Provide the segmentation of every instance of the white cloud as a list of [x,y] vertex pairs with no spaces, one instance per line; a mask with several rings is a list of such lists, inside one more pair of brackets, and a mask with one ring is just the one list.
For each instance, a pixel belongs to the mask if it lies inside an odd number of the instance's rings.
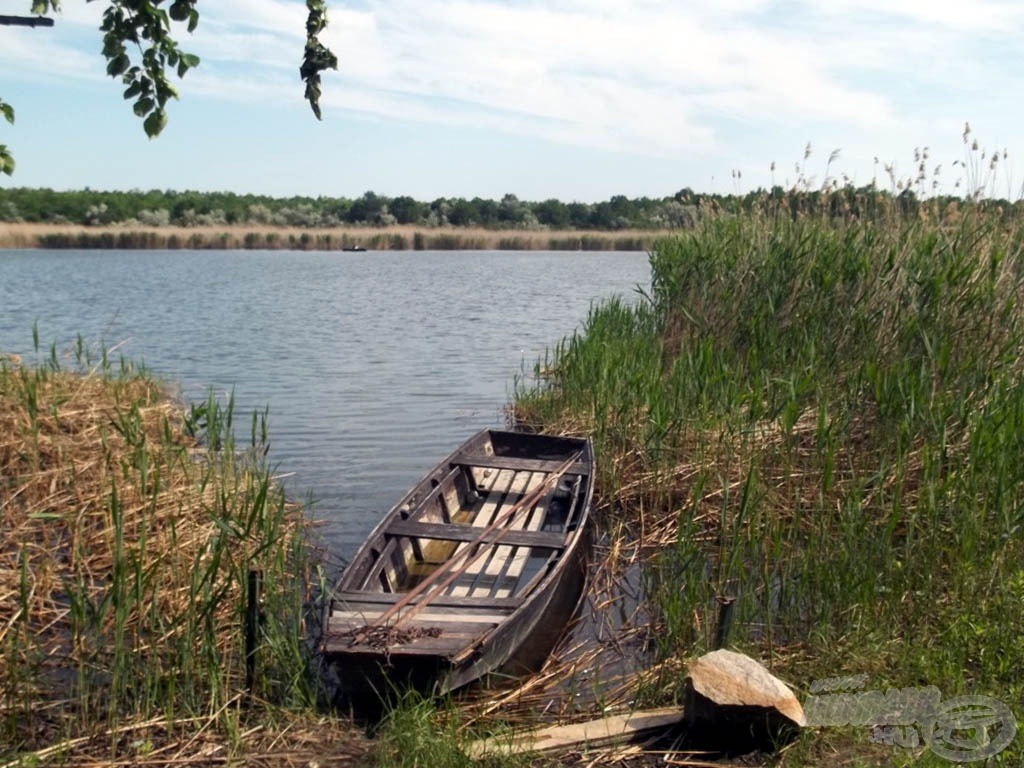
[[104,72],[96,53],[89,53],[61,43],[50,37],[38,34],[38,30],[33,30],[34,34],[27,34],[23,28],[0,27],[0,68],[8,78],[30,81],[46,81],[54,77],[74,79],[95,79]]
[[819,13],[841,17],[858,17],[873,16],[888,20],[892,23],[910,22],[917,26],[927,28],[945,28],[961,35],[971,35],[981,32],[997,35],[1019,35],[1021,24],[1024,20],[1024,6],[1017,0],[972,0],[968,3],[961,0],[823,0],[814,6]]
[[[758,1],[675,3],[550,2],[515,5],[496,2],[399,0],[368,3],[359,36],[339,39],[345,77],[367,89],[405,93],[417,99],[435,99],[458,108],[431,110],[440,123],[467,120],[466,104],[504,118],[506,129],[578,145],[664,154],[713,145],[713,119],[725,115],[735,120],[787,120],[793,115],[815,119],[891,121],[894,115],[885,98],[830,77],[816,40],[804,41],[781,34],[777,28],[763,30],[744,14],[763,12],[768,6]],[[400,100],[392,96],[377,103],[384,117],[409,118]]]
[[[953,113],[941,94],[951,89],[978,94],[1024,78],[1019,66],[987,56],[993,44],[1017,39],[1024,23],[1024,4],[1016,0],[979,0],[969,3],[934,0],[654,0],[363,0],[344,5],[334,0],[326,40],[340,57],[340,73],[325,75],[324,100],[329,105],[386,120],[467,126],[536,137],[563,144],[660,156],[718,152],[729,124],[785,133],[810,126],[834,126],[837,133],[909,135],[919,128],[971,118]],[[181,46],[202,56],[203,64],[182,84],[182,93],[263,102],[271,95],[301,109],[297,69],[302,50],[305,4],[299,0],[219,0],[201,5],[200,29]],[[103,3],[67,2],[60,24],[67,28],[51,38],[33,37],[30,44],[0,29],[0,67],[16,76],[78,77],[101,70],[97,27]]]

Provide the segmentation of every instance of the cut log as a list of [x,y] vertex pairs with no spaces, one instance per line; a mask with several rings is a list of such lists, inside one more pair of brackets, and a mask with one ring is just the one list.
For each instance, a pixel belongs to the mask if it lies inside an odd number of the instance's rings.
[[802,707],[791,690],[757,661],[742,654],[726,650],[717,650],[701,657],[688,666],[688,674],[684,686],[684,707],[688,729],[692,735],[729,745],[729,751],[746,751],[750,749],[773,749],[792,740],[806,721]]

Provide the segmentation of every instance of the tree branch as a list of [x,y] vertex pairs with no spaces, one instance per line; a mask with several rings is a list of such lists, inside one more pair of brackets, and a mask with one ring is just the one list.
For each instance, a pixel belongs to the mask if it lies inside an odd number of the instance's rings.
[[48,27],[54,26],[54,22],[53,18],[33,16],[29,17],[19,16],[0,15],[0,25],[9,26]]

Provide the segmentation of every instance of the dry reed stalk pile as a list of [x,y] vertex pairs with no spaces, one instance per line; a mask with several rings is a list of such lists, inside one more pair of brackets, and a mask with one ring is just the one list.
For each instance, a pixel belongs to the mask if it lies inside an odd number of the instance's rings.
[[[179,513],[199,500],[187,498],[198,490],[186,485],[174,489],[161,480],[146,488],[125,479],[132,454],[114,424],[122,402],[135,404],[145,439],[161,444],[153,431],[170,416],[171,407],[150,382],[141,379],[113,384],[104,379],[57,373],[37,378],[35,373],[16,368],[5,375],[0,408],[0,475],[3,479],[0,524],[0,623],[9,675],[21,678],[7,693],[49,699],[62,693],[53,689],[61,669],[75,669],[77,656],[97,650],[86,646],[86,637],[74,638],[70,627],[72,610],[68,588],[73,584],[83,589],[81,596],[97,605],[102,598],[118,545],[129,558],[138,556],[143,546],[162,552],[170,573],[192,567],[187,554],[203,536],[196,519]],[[157,611],[165,614],[178,589],[160,590]],[[114,522],[110,494],[118,495],[121,520]],[[171,547],[167,539],[173,527],[180,546]],[[115,543],[115,525],[121,527],[121,542]]]
[[[308,722],[310,716],[282,716],[268,701],[293,704],[302,699],[301,596],[297,553],[304,524],[259,464],[238,453],[210,410],[203,411],[206,447],[199,446],[188,413],[169,398],[161,385],[130,370],[75,373],[60,370],[54,361],[33,370],[6,359],[0,362],[0,766],[68,761],[84,765],[219,765],[249,753],[256,764],[306,764],[317,756],[351,757],[359,739],[351,730]],[[244,616],[246,577],[250,568],[263,570],[266,587],[261,654],[252,696],[245,695]]]

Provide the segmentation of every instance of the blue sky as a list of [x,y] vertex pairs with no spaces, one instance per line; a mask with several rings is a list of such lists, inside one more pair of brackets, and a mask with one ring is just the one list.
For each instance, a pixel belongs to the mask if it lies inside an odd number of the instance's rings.
[[[662,197],[687,186],[699,191],[742,192],[774,183],[792,185],[801,173],[816,187],[828,177],[890,186],[889,164],[898,180],[916,175],[915,148],[928,148],[928,185],[948,193],[980,180],[999,196],[1020,196],[1024,167],[1014,176],[1014,153],[1024,149],[1024,1],[1008,0],[331,0],[328,43],[340,57],[340,71],[324,75],[323,122],[317,122],[302,98],[298,69],[303,43],[305,3],[291,0],[205,0],[196,33],[181,32],[183,46],[203,61],[180,82],[164,134],[150,142],[115,81],[106,76],[98,30],[103,1],[65,0],[53,29],[0,27],[0,98],[16,107],[16,125],[0,124],[0,140],[16,155],[17,171],[0,185],[106,189],[188,189],[356,197],[369,189],[388,196],[521,198],[596,201],[615,195]],[[0,0],[0,14],[26,14],[31,0]],[[980,152],[1009,152],[991,178]],[[972,154],[960,138],[967,120],[980,147]],[[969,155],[974,168],[959,165]]]

